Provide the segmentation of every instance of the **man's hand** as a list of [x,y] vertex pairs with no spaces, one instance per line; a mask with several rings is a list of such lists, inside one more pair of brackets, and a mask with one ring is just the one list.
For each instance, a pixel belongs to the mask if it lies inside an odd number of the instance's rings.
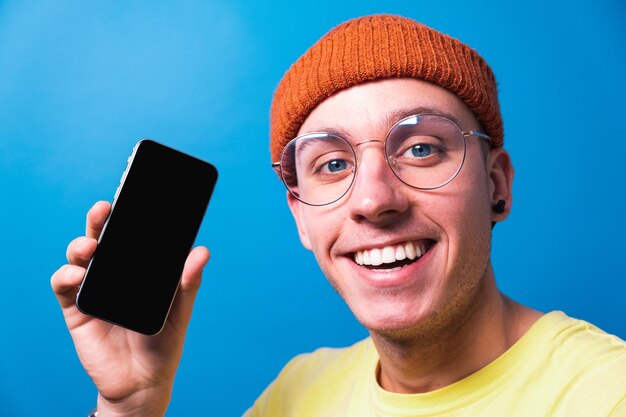
[[180,285],[163,330],[156,336],[146,336],[82,314],[75,305],[76,296],[110,209],[109,202],[98,202],[87,213],[86,236],[77,238],[70,243],[67,250],[68,263],[55,272],[51,279],[51,285],[61,306],[66,323],[74,342],[76,350],[83,366],[94,382],[99,392],[97,405],[99,417],[114,416],[164,416],[170,399],[174,377],[181,357],[186,331],[192,312],[194,301],[201,282],[202,270],[209,258],[209,251],[203,247],[198,247],[191,251],[185,264]]

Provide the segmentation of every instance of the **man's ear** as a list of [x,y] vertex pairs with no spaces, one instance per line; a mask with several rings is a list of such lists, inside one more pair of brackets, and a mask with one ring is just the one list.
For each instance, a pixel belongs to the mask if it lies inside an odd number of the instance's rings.
[[493,222],[500,222],[506,219],[510,212],[512,205],[512,187],[514,175],[514,169],[508,152],[502,148],[498,147],[490,150],[489,159],[487,168],[489,173],[489,196],[491,200],[492,208],[496,207],[500,200],[504,200],[504,206],[502,210],[492,210],[491,218]]
[[286,195],[288,204],[297,226],[298,231],[301,242],[303,246],[307,249],[312,250],[312,246],[308,236],[303,218],[302,208],[302,203],[297,199],[287,190]]

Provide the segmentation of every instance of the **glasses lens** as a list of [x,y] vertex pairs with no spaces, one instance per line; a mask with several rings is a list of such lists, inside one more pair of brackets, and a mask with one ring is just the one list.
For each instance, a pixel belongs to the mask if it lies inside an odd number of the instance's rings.
[[291,194],[304,203],[311,205],[323,205],[332,203],[342,197],[349,189],[354,179],[356,164],[356,157],[353,149],[347,141],[335,135],[324,133],[315,133],[296,138],[285,147],[281,161],[281,168],[283,180]]
[[451,181],[458,173],[463,163],[465,156],[465,141],[462,131],[454,122],[444,117],[426,114],[409,117],[401,121],[392,128],[388,135],[386,143],[386,152],[392,169],[398,178],[410,186],[422,189],[432,189],[440,187]]

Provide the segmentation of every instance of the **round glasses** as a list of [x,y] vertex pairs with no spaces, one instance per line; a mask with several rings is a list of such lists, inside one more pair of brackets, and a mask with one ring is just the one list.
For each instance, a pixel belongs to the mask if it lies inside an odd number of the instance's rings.
[[[433,114],[417,114],[402,119],[393,126],[388,133],[384,142],[385,156],[391,170],[401,181],[411,187],[422,190],[430,190],[443,187],[454,179],[462,168],[466,153],[466,138],[473,136],[492,141],[488,135],[475,131],[464,131],[452,120],[444,116]],[[342,198],[349,190],[354,181],[357,169],[356,147],[366,143],[375,142],[383,143],[377,140],[369,140],[352,146],[346,139],[331,133],[318,132],[303,135],[291,140],[283,150],[281,160],[272,164],[273,168],[279,168],[282,179],[289,192],[297,199],[308,205],[317,206],[328,205]]]

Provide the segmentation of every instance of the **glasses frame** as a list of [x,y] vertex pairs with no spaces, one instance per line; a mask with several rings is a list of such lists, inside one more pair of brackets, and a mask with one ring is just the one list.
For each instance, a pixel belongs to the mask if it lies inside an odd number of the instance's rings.
[[[279,171],[281,179],[288,192],[299,201],[307,205],[318,207],[332,204],[344,197],[350,190],[356,178],[358,167],[358,160],[355,148],[366,143],[373,143],[377,142],[383,144],[385,158],[390,169],[395,176],[404,184],[414,189],[423,190],[432,190],[441,188],[453,181],[461,170],[464,164],[467,152],[467,138],[474,137],[487,140],[491,145],[493,141],[490,136],[482,132],[474,130],[464,130],[459,126],[457,122],[443,115],[435,113],[419,113],[404,117],[393,125],[386,134],[384,141],[376,140],[367,140],[353,145],[346,139],[334,133],[322,132],[312,132],[301,135],[294,138],[287,143],[283,149],[280,160],[271,163],[272,168]],[[464,138],[463,145],[463,156],[458,168],[454,173],[450,179],[439,185],[432,187],[420,187],[412,185],[408,183],[400,177],[393,167],[397,162],[388,155],[387,148],[387,144],[390,134],[397,126],[410,119],[424,116],[433,116],[445,119],[455,125]],[[288,185],[283,172],[282,165],[283,155],[286,149],[294,142],[303,138],[320,135],[333,136],[344,140],[350,147],[354,155],[354,173],[351,181],[345,192],[335,199],[329,202],[320,204],[314,204],[303,200],[292,192]]]

